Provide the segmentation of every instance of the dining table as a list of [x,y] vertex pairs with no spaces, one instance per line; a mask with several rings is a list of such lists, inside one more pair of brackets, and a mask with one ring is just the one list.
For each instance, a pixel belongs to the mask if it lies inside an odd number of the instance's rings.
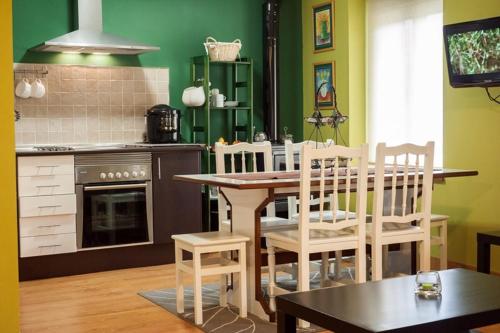
[[[248,236],[252,240],[248,243],[247,256],[247,286],[240,286],[237,276],[233,280],[233,290],[228,293],[228,301],[233,304],[238,304],[239,288],[246,287],[248,294],[247,304],[248,311],[263,319],[275,321],[275,313],[271,309],[262,289],[262,268],[267,256],[261,245],[261,215],[267,204],[279,198],[285,198],[293,195],[298,196],[300,181],[300,171],[274,171],[272,172],[254,172],[250,173],[214,174],[174,175],[173,180],[217,187],[228,203],[231,210],[231,231],[237,234]],[[465,170],[442,168],[434,168],[433,175],[434,184],[443,183],[449,178],[475,176],[479,174],[477,170]],[[368,172],[368,190],[373,190],[374,182],[374,167],[370,166]],[[311,177],[311,193],[318,192],[320,179]],[[390,190],[393,186],[391,173],[386,174],[386,189]],[[345,187],[345,180],[339,179],[338,189],[340,193]],[[402,174],[397,181],[397,189],[402,188],[404,180]],[[331,177],[324,180],[326,185],[333,182]],[[350,176],[351,182],[356,182],[356,174]],[[409,184],[413,181],[414,177],[410,177]],[[407,200],[413,200],[409,194]]]

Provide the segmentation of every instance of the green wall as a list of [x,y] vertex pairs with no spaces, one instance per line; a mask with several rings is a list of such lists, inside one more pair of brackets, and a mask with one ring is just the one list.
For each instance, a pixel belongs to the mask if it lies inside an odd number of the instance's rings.
[[[313,6],[326,2],[322,0],[302,0],[302,34],[303,84],[303,117],[311,116],[314,108],[314,95],[313,64],[334,61],[336,74],[334,82],[337,93],[337,102],[339,110],[345,115],[350,116],[349,120],[340,127],[343,139],[347,145],[358,145],[365,142],[365,109],[364,68],[365,64],[364,51],[364,18],[365,4],[364,0],[334,0],[335,14],[334,30],[335,50],[314,54],[313,39],[313,21],[312,12]],[[323,139],[332,138],[333,131],[330,127],[326,126],[321,129]],[[314,127],[309,124],[304,124],[304,139],[308,139]],[[331,110],[322,110],[322,115],[331,115]],[[337,140],[340,145],[342,140]]]
[[[436,185],[433,200],[433,211],[450,215],[448,234],[449,248],[449,260],[472,266],[476,266],[476,235],[477,231],[500,230],[500,219],[495,207],[499,204],[500,192],[500,179],[498,175],[500,164],[500,106],[489,101],[483,88],[452,88],[449,84],[446,63],[443,83],[444,93],[444,165],[448,167],[479,170],[479,176],[448,180],[446,185]],[[448,24],[491,17],[500,16],[500,8],[498,0],[483,0],[476,2],[465,0],[444,0],[444,24]],[[500,248],[492,247],[492,269],[500,273]],[[500,94],[500,88],[492,88],[495,95]]]
[[[101,56],[27,52],[29,48],[46,40],[73,30],[73,0],[46,0],[42,1],[14,0],[14,58],[16,62],[55,63],[95,65],[160,66],[170,68],[170,84],[171,106],[182,108],[181,98],[183,89],[190,85],[190,57],[206,53],[201,43],[210,35],[222,41],[231,41],[239,37],[243,44],[241,55],[253,58],[255,66],[254,79],[254,90],[255,122],[258,129],[262,129],[262,60],[263,56],[262,43],[262,0],[212,0],[208,1],[196,0],[103,0],[103,23],[105,31],[161,47],[161,51],[137,56]],[[282,103],[286,111],[281,122],[296,131],[301,129],[294,116],[301,99],[301,85],[296,73],[300,73],[300,44],[295,42],[295,36],[300,29],[295,18],[300,17],[299,6],[300,0],[286,0],[282,6],[286,16],[282,19],[281,28],[283,36],[282,55],[290,55],[283,60],[289,69],[281,73],[283,83],[282,90],[293,92]],[[190,117],[185,111],[183,122],[183,137],[190,137],[189,132]]]

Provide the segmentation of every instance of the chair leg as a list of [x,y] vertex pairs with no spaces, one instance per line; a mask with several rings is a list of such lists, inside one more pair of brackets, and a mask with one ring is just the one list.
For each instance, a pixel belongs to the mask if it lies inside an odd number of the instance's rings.
[[202,301],[202,288],[201,265],[201,254],[195,249],[193,254],[194,286],[194,304],[195,324],[200,326],[203,322]]
[[366,251],[365,247],[366,247],[364,242],[363,241],[355,251],[355,263],[356,271],[355,275],[356,283],[362,283],[366,282]]
[[[309,259],[309,253],[302,251],[298,254],[298,258],[299,274],[297,283],[297,287],[298,291],[308,291],[309,289],[310,278]],[[299,320],[299,328],[306,328],[310,327],[310,323],[303,320]]]
[[184,294],[183,277],[183,273],[179,268],[179,266],[182,261],[182,249],[176,245],[175,246],[176,275],[176,303],[177,313],[184,313]]
[[440,229],[440,269],[442,270],[446,270],[447,268],[447,220],[444,220]]
[[[221,274],[220,277],[219,299],[219,305],[223,307],[227,305],[227,275],[225,274]],[[222,261],[227,258],[226,252],[222,252],[220,253],[221,257],[221,261]]]
[[390,265],[388,264],[390,263],[389,258],[389,246],[387,245],[383,245],[382,248],[383,257],[382,264],[382,275],[384,272],[387,273],[389,272]]
[[341,275],[342,267],[342,251],[335,251],[335,277],[337,280],[340,279]]
[[275,300],[274,289],[276,285],[275,260],[275,250],[274,246],[268,244],[267,246],[268,258],[268,270],[269,278],[268,291],[270,303],[270,307],[273,312],[276,311],[276,305]]
[[373,241],[371,245],[372,251],[371,249],[372,255],[372,281],[377,281],[382,279],[383,278],[382,265],[383,256],[382,255],[382,246],[377,244]]
[[246,242],[242,242],[240,248],[239,254],[240,272],[240,317],[245,318],[247,317],[247,292],[246,269]]
[[321,264],[320,273],[320,287],[325,287],[326,283],[329,279],[329,256],[329,252],[322,252],[321,255],[322,260]]
[[429,271],[430,269],[430,234],[426,234],[428,235],[423,240],[419,242],[419,256],[420,254],[419,261],[419,270],[424,271]]

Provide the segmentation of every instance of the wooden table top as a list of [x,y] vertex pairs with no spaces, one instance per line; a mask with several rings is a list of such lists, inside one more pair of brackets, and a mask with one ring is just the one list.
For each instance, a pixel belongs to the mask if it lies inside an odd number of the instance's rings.
[[500,322],[500,277],[475,272],[463,269],[452,269],[439,272],[443,288],[441,297],[436,299],[424,299],[414,294],[415,276],[409,276],[346,286],[320,289],[277,296],[277,310],[310,321],[322,327],[337,332],[452,332],[489,325]]
[[[299,186],[300,180],[300,175],[299,171],[276,171],[272,172],[262,172],[241,174],[226,174],[222,175],[212,174],[182,175],[175,175],[172,179],[181,181],[238,189],[263,189],[289,187],[295,187]],[[459,177],[474,176],[478,175],[478,171],[474,170],[467,170],[435,168],[433,173],[435,182],[446,178]],[[368,183],[373,182],[374,177],[373,168],[369,168]],[[392,175],[388,173],[387,177],[389,180]],[[356,175],[351,177],[355,179]],[[319,180],[315,181],[319,184]],[[313,179],[313,186],[315,182]]]

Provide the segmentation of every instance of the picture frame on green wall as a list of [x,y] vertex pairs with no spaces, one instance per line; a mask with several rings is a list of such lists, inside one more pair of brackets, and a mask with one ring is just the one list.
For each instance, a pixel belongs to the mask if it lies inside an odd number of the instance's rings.
[[[315,99],[316,101],[316,93],[318,92],[318,105],[319,109],[332,109],[334,105],[333,87],[335,84],[335,61],[329,62],[315,63],[313,66],[314,92]],[[321,89],[318,91],[318,89],[321,85]]]
[[313,6],[313,28],[314,52],[316,53],[328,51],[333,50],[335,46],[334,33],[334,17],[335,15],[334,8],[335,10],[334,1],[323,3]]

